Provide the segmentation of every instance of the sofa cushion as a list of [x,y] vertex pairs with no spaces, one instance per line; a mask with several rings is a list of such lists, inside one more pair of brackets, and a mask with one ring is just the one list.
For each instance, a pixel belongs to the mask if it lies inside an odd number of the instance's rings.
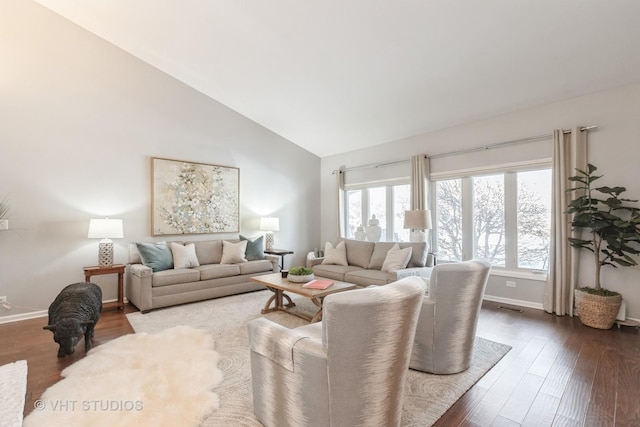
[[247,244],[246,240],[235,243],[223,240],[223,248],[222,255],[221,264],[234,264],[238,263],[247,262],[245,255]]
[[412,254],[408,264],[407,265],[408,268],[419,267],[425,267],[426,260],[427,254],[426,250],[427,246],[426,242],[402,242],[398,244],[402,250],[407,247],[412,247]]
[[346,246],[344,241],[337,244],[335,248],[333,246],[330,242],[326,242],[325,247],[325,254],[322,264],[329,265],[334,265],[347,266]]
[[154,243],[137,243],[136,245],[143,264],[151,268],[155,272],[161,271],[173,268],[173,259],[171,251],[165,242],[156,242]]
[[361,267],[351,266],[345,266],[329,264],[320,264],[313,267],[314,274],[320,277],[322,277],[340,281],[345,281],[345,273],[356,270],[361,270]]
[[387,253],[385,260],[381,269],[382,272],[389,272],[405,268],[408,263],[412,253],[412,248],[410,247],[400,249],[399,245],[395,244]]
[[215,279],[225,277],[235,276],[240,274],[240,269],[238,264],[209,264],[205,265],[202,265],[196,268],[200,273],[200,279],[203,280]]
[[245,257],[248,261],[257,260],[261,260],[265,259],[264,248],[264,236],[261,236],[253,240],[251,240],[241,235],[240,236],[240,240],[246,240],[247,244],[245,252]]
[[360,286],[383,285],[390,283],[396,280],[396,276],[394,273],[384,272],[379,270],[363,269],[359,269],[345,274],[344,281],[356,284]]
[[218,264],[221,262],[222,254],[222,240],[209,240],[207,241],[198,241],[192,242],[195,246],[196,255],[200,264],[202,265],[207,264]]
[[347,261],[348,265],[356,266],[364,268],[368,267],[375,246],[375,242],[368,242],[353,240],[345,240]]
[[253,274],[260,273],[273,270],[273,265],[271,261],[265,260],[252,260],[254,261],[249,261],[245,263],[238,264],[240,272],[239,274]]
[[[407,266],[408,268],[419,267],[424,267],[426,259],[426,242],[398,242],[400,249],[411,247],[412,251],[411,257]],[[396,243],[392,242],[376,242],[371,259],[367,268],[380,270],[381,269],[388,252]]]
[[200,265],[195,251],[195,245],[191,243],[184,245],[172,242],[171,241],[170,247],[173,257],[173,263],[175,269],[179,269],[196,267]]
[[152,279],[152,287],[158,287],[199,281],[201,276],[199,271],[195,269],[169,269],[154,273]]

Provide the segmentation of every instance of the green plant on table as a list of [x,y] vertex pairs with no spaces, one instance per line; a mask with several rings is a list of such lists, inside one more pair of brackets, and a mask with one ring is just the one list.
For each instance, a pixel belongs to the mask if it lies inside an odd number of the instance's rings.
[[289,275],[302,276],[313,274],[313,270],[309,268],[308,268],[300,266],[296,267],[291,267],[289,270]]
[[609,291],[601,287],[601,267],[607,265],[615,267],[622,266],[634,266],[638,264],[632,256],[640,254],[640,208],[632,206],[637,200],[621,198],[621,194],[626,191],[626,187],[610,187],[606,186],[593,188],[592,183],[602,177],[592,174],[598,169],[590,163],[587,171],[576,169],[577,175],[567,178],[578,184],[567,192],[583,191],[584,193],[570,202],[566,213],[574,214],[571,224],[574,229],[585,230],[588,234],[588,238],[568,238],[571,246],[593,252],[595,267],[595,281],[594,288],[580,288],[584,291],[604,296],[617,295],[616,292]]

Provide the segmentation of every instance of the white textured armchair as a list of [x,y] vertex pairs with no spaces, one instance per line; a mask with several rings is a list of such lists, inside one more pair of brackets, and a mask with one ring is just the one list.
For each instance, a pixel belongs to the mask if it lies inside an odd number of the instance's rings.
[[403,393],[420,306],[426,287],[421,278],[409,277],[388,285],[343,292],[327,296],[324,301],[322,322],[290,330],[263,318],[249,322],[254,412],[259,421],[268,427],[303,426],[317,427],[396,426],[400,425]]
[[424,296],[409,368],[425,372],[437,374],[451,374],[460,372],[469,368],[472,356],[478,316],[491,267],[489,263],[483,260],[473,260],[465,262],[435,265],[430,278],[428,296]]

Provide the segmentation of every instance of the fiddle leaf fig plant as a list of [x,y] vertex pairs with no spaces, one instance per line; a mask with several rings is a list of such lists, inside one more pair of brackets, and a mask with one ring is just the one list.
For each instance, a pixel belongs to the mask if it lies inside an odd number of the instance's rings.
[[613,187],[603,186],[594,188],[593,183],[602,177],[594,174],[597,169],[595,165],[589,164],[586,172],[576,168],[577,174],[567,179],[577,184],[567,192],[578,192],[578,196],[569,203],[566,213],[574,214],[571,224],[573,229],[583,231],[583,238],[568,238],[571,246],[592,252],[595,266],[595,283],[593,289],[581,288],[585,291],[601,295],[616,294],[601,287],[601,267],[607,265],[614,267],[634,266],[639,263],[632,257],[640,254],[640,208],[632,205],[638,201],[621,197],[627,188],[619,186]]

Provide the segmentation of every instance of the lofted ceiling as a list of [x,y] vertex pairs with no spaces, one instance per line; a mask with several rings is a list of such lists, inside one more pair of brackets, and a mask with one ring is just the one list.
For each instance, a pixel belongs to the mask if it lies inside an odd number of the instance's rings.
[[640,1],[634,0],[395,0],[83,0],[35,0],[46,7],[320,157],[332,155],[530,107],[640,81]]

